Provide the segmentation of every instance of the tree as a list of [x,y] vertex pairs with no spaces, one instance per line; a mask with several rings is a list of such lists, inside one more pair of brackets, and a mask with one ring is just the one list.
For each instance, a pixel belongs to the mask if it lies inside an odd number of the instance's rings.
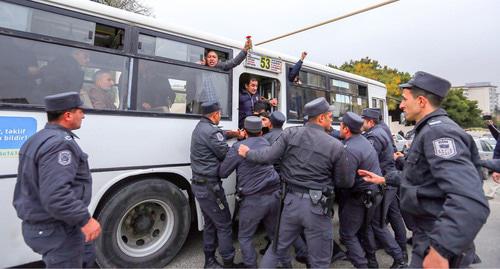
[[117,8],[125,10],[144,15],[149,16],[153,16],[153,11],[151,7],[145,5],[139,0],[90,0],[92,1]]
[[452,119],[463,128],[478,127],[483,125],[481,115],[481,111],[477,105],[477,101],[468,100],[463,94],[463,89],[451,89],[448,93],[442,103],[441,107],[446,110],[451,119]]
[[387,89],[387,104],[390,110],[396,109],[399,104],[401,93],[398,85],[407,82],[412,76],[407,72],[401,72],[394,68],[390,68],[386,66],[381,66],[378,61],[366,57],[355,61],[346,62],[339,67],[329,64],[329,66],[335,68],[348,72],[356,74],[379,81],[385,84]]

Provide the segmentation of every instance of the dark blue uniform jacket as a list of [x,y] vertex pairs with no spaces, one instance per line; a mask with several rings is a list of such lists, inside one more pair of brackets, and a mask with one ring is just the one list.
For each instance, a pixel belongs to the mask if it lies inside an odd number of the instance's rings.
[[347,140],[343,140],[346,149],[348,162],[348,176],[352,177],[354,181],[354,185],[351,190],[355,192],[360,192],[369,189],[374,189],[374,184],[365,181],[357,174],[357,170],[360,169],[367,170],[377,174],[377,175],[381,175],[381,172],[378,160],[377,154],[374,149],[366,138],[361,135],[354,135]]
[[[401,209],[412,215],[417,222],[417,226],[425,232],[430,239],[430,244],[443,256],[447,258],[461,253],[469,247],[489,215],[489,207],[484,195],[481,177],[479,171],[479,157],[477,149],[472,137],[453,121],[449,118],[444,110],[438,109],[425,117],[415,125],[416,134],[406,159],[402,175],[400,189]],[[401,175],[398,171],[388,177]]]
[[218,179],[218,172],[220,164],[225,157],[229,148],[225,140],[223,131],[218,126],[214,124],[207,118],[203,117],[193,131],[192,135],[190,152],[191,166],[194,178],[201,179]]
[[47,124],[44,128],[28,139],[23,145],[19,154],[19,160],[18,177],[15,188],[13,203],[19,218],[33,224],[42,224],[62,222],[72,226],[83,226],[88,222],[90,215],[87,208],[91,200],[92,180],[88,164],[88,155],[82,151],[74,139],[75,135],[69,130],[54,124]]
[[222,163],[219,170],[219,176],[222,178],[227,178],[236,168],[237,174],[237,190],[244,196],[256,194],[260,192],[268,193],[271,191],[279,189],[280,182],[278,174],[272,165],[268,164],[258,164],[245,159],[238,155],[238,149],[240,144],[244,144],[253,149],[258,149],[269,146],[271,144],[263,137],[250,137],[245,140],[234,144],[228,152],[227,156]]
[[378,161],[380,162],[380,168],[383,176],[389,172],[396,170],[393,156],[394,152],[392,145],[392,137],[387,135],[383,128],[379,123],[363,134],[367,139],[373,146],[376,152],[378,157]]
[[291,127],[284,130],[278,140],[270,146],[257,150],[252,149],[248,152],[247,159],[254,162],[271,164],[277,162],[281,157],[281,176],[287,183],[304,188],[311,189],[322,190],[328,186],[333,186],[341,188],[350,188],[353,184],[353,180],[347,176],[347,165],[346,154],[342,143],[325,132],[324,128],[314,123],[306,123],[306,126],[296,127]]

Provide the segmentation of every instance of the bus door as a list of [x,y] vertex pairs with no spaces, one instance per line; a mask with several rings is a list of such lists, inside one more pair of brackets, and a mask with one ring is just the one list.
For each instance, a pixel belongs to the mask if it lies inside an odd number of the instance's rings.
[[[239,88],[244,94],[246,91],[246,85],[252,80],[257,80],[258,85],[257,89],[257,93],[261,96],[262,103],[266,104],[264,109],[269,113],[281,107],[281,100],[279,100],[280,92],[280,84],[279,80],[275,78],[247,73],[240,74],[239,83]],[[272,98],[276,98],[278,102],[278,108],[273,107],[265,103],[268,103],[263,99],[269,100],[274,99]],[[238,124],[242,127],[242,122]],[[258,108],[262,105],[257,105]],[[255,102],[254,105],[255,108]]]

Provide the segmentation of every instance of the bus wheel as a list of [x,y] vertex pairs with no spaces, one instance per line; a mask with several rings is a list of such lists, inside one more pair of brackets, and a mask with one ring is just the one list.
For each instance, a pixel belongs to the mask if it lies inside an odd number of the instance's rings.
[[190,209],[188,200],[178,187],[167,181],[159,179],[147,179],[130,184],[113,194],[108,200],[98,215],[98,219],[101,224],[102,232],[96,241],[97,262],[102,267],[108,268],[131,267],[153,268],[165,266],[176,256],[187,238],[191,222]]

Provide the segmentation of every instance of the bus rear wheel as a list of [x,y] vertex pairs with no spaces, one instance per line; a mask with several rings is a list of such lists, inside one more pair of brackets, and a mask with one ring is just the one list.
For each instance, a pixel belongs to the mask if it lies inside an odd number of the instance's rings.
[[147,179],[130,184],[113,194],[98,214],[98,219],[101,224],[102,232],[96,242],[97,262],[102,267],[164,267],[176,256],[187,238],[191,222],[190,209],[188,200],[178,187],[167,181],[160,179]]

